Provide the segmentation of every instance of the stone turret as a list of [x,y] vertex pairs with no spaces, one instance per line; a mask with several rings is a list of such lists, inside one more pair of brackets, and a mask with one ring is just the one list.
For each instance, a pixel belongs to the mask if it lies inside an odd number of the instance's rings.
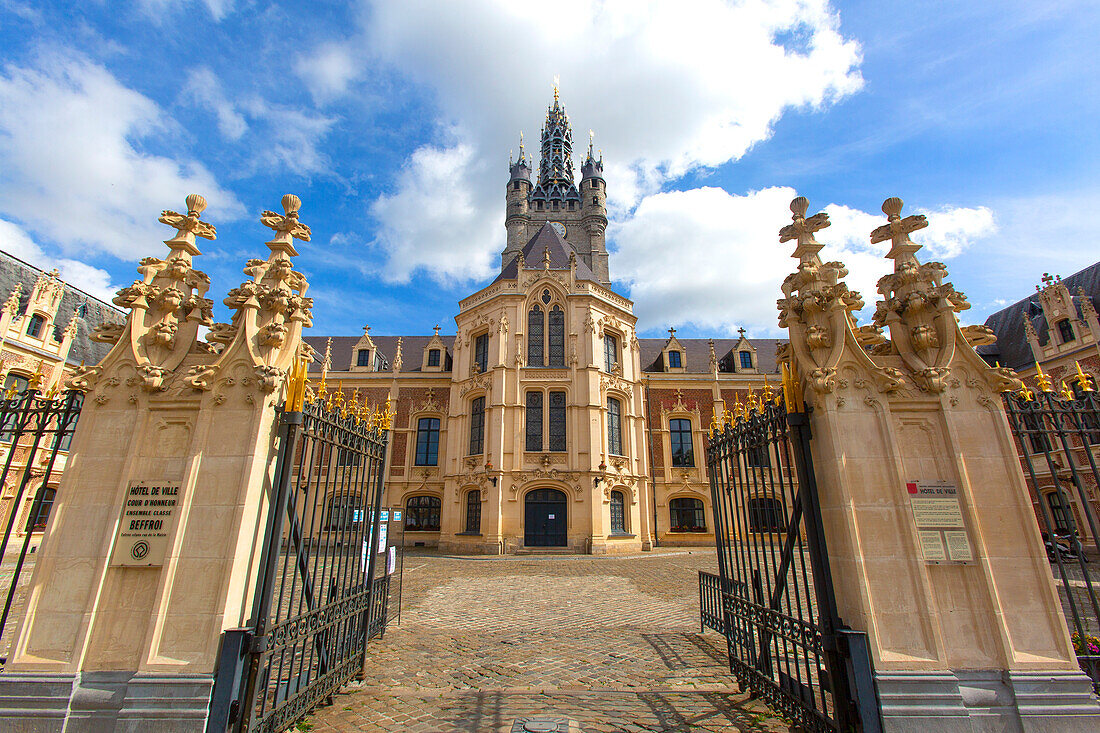
[[580,251],[583,258],[602,283],[609,281],[608,255],[606,250],[605,233],[607,223],[606,200],[606,183],[603,177],[602,151],[598,160],[593,155],[593,134],[590,130],[590,140],[587,156],[582,166],[582,175],[580,187],[582,206],[582,224],[588,240],[587,253]]
[[521,133],[518,160],[510,161],[510,176],[506,191],[506,213],[507,245],[501,256],[501,265],[502,269],[515,257],[525,243],[530,219],[530,206],[529,199],[532,187],[530,163],[526,157]]

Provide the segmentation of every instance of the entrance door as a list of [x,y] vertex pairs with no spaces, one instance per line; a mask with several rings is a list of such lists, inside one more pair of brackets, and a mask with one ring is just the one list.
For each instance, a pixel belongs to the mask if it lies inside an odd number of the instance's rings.
[[525,529],[524,544],[528,547],[563,547],[567,545],[566,536],[566,514],[567,498],[563,492],[552,489],[540,489],[527,494],[525,500]]

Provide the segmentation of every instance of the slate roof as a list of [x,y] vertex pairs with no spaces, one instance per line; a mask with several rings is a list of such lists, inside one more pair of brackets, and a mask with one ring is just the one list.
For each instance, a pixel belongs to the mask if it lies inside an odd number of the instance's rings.
[[[978,347],[979,353],[989,362],[999,361],[1001,365],[1014,369],[1021,369],[1032,365],[1034,358],[1025,333],[1023,322],[1026,314],[1039,335],[1041,345],[1045,344],[1049,336],[1048,328],[1037,291],[1029,296],[989,316],[985,322],[998,338],[996,343]],[[1081,300],[1077,292],[1081,287],[1096,309],[1100,311],[1100,261],[1080,271],[1061,280],[1073,296],[1079,317]]]
[[[109,322],[124,323],[125,313],[111,305],[64,282],[64,291],[53,327],[53,339],[61,341],[62,333],[73,317],[77,307],[83,305],[84,315],[78,318],[78,328],[66,361],[71,364],[85,363],[90,365],[97,364],[112,348],[113,344],[94,342],[90,337],[96,327]],[[18,283],[22,283],[22,294],[17,316],[25,314],[33,286],[38,277],[44,274],[42,270],[0,250],[0,302],[8,297]]]
[[[556,230],[550,223],[545,223],[521,250],[525,261],[525,269],[543,269],[544,253],[548,251],[550,256],[550,270],[568,270],[570,266],[570,253],[576,251]],[[493,283],[518,278],[518,255],[506,265]],[[600,281],[578,256],[577,263],[577,280]]]
[[[676,337],[684,349],[685,374],[707,374],[711,368],[708,339],[690,339]],[[423,352],[432,336],[404,336],[402,345],[403,361],[402,373],[421,373]],[[361,336],[332,336],[332,371],[347,371],[352,363],[353,351]],[[757,352],[757,361],[761,373],[773,374],[778,372],[775,356],[777,345],[783,342],[773,339],[748,339]],[[660,372],[659,359],[667,339],[639,339],[643,372]],[[715,339],[715,350],[719,360],[721,373],[732,372],[735,356],[732,352],[740,339]],[[370,336],[377,350],[388,363],[384,372],[392,373],[392,362],[396,352],[397,336],[375,336]],[[314,371],[319,370],[319,363],[325,349],[327,336],[307,336],[303,339],[317,351],[319,360],[310,367]],[[441,336],[449,355],[453,353],[454,336]]]

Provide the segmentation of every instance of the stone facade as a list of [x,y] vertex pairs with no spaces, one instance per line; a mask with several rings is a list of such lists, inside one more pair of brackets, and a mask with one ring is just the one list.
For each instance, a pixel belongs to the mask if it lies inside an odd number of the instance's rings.
[[[604,230],[607,220],[603,165],[589,144],[579,188],[573,182],[571,128],[556,93],[543,132],[538,180],[531,182],[532,165],[521,145],[519,159],[512,162],[506,191],[508,235],[498,278],[458,303],[454,336],[407,336],[309,337],[305,340],[326,357],[312,366],[311,379],[380,407],[388,398],[396,408],[386,481],[386,503],[411,511],[415,522],[405,528],[407,541],[453,552],[510,553],[547,540],[530,532],[538,510],[559,523],[558,511],[565,511],[565,528],[549,544],[582,553],[634,552],[655,545],[714,545],[705,453],[706,434],[711,422],[761,390],[769,374],[776,384],[776,341],[759,339],[681,339],[671,330],[668,339],[639,339],[632,302],[611,289]],[[530,506],[529,496],[545,499],[549,489],[563,509]]]
[[[1089,376],[1093,385],[1100,384],[1100,321],[1097,316],[1097,305],[1100,301],[1100,266],[1099,262],[1064,279],[1045,273],[1035,293],[990,316],[984,324],[997,341],[978,348],[989,364],[999,363],[1014,369],[1032,390],[1040,389],[1039,370],[1048,377],[1054,390],[1071,396],[1078,388],[1079,372]],[[1044,503],[1061,530],[1077,530],[1083,542],[1095,548],[1097,544],[1077,491],[1063,492],[1068,507],[1062,507],[1045,457],[1038,455],[1032,461],[1036,481],[1024,472],[1036,516],[1041,518],[1040,500]],[[1100,442],[1086,447],[1074,436],[1071,447],[1077,465],[1086,468],[1078,474],[1094,517],[1100,516],[1100,491],[1086,451],[1091,452],[1093,462],[1100,465]],[[1054,459],[1068,472],[1066,451],[1054,444]],[[1022,460],[1026,448],[1017,441],[1017,448]]]

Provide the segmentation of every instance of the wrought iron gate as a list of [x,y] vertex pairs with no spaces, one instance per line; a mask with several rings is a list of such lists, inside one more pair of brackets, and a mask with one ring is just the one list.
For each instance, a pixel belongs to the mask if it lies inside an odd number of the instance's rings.
[[[55,498],[56,487],[50,485],[55,469],[63,469],[58,460],[64,461],[81,411],[83,394],[78,391],[40,393],[35,387],[20,394],[11,393],[4,395],[0,403],[0,458],[3,462],[0,486],[10,497],[0,509],[4,532],[0,540],[0,588],[4,593],[4,603],[0,621],[0,657],[6,656],[12,630],[8,628],[9,618],[19,618],[22,603],[20,582],[34,533],[43,531]],[[28,499],[31,505],[24,511]]]
[[1100,399],[1089,378],[1078,369],[1078,375],[1064,382],[1060,393],[1054,391],[1050,379],[1039,370],[1039,392],[1027,389],[1003,395],[1006,414],[1018,443],[1017,448],[1029,486],[1048,557],[1055,567],[1055,579],[1079,663],[1092,680],[1096,691],[1100,694],[1100,575],[1089,567],[1099,558],[1100,529],[1094,497],[1100,486],[1098,455],[1100,451]]
[[[220,721],[225,719],[234,730],[276,733],[287,729],[361,670],[368,640],[384,633],[387,620],[388,577],[383,569],[377,572],[381,508],[385,455],[391,416],[388,409],[368,417],[363,407],[345,401],[340,391],[325,395],[323,382],[317,399],[303,400],[300,381],[281,416],[274,496],[268,520],[250,628],[223,640],[222,661],[212,703],[210,730],[225,730]],[[232,683],[234,663],[243,686],[238,696],[225,691]],[[241,701],[234,709],[232,698]]]
[[731,671],[741,684],[804,729],[815,731],[878,731],[880,723],[865,635],[842,627],[834,596],[810,452],[810,429],[801,400],[788,394],[792,410],[766,386],[763,400],[752,394],[748,405],[727,416],[724,427],[714,424],[707,450],[720,576],[700,575],[701,623],[726,635]]

